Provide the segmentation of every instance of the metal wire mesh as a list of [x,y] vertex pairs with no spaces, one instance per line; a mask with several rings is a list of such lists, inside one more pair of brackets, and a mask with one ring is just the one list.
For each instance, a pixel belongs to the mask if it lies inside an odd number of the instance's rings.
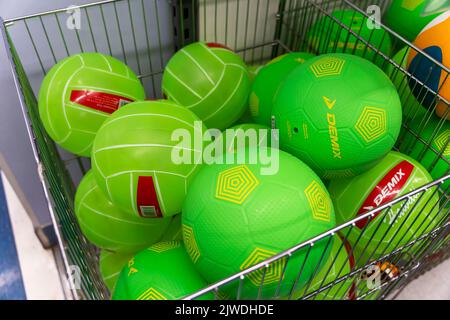
[[[165,64],[174,52],[187,43],[198,40],[220,42],[236,50],[248,64],[261,64],[276,56],[290,51],[335,52],[358,53],[385,69],[390,67],[390,78],[400,77],[401,84],[398,88],[406,115],[396,149],[410,156],[420,145],[420,152],[413,156],[423,163],[431,173],[442,160],[447,164],[439,173],[443,178],[413,191],[357,218],[228,278],[187,298],[192,299],[211,291],[219,298],[223,297],[222,289],[234,285],[236,298],[318,299],[323,297],[339,299],[366,299],[385,298],[404,287],[410,280],[445,257],[448,252],[448,189],[443,183],[449,178],[447,154],[448,136],[436,146],[436,138],[443,134],[445,120],[431,123],[436,106],[449,103],[436,90],[427,86],[427,79],[417,79],[404,66],[406,55],[395,60],[394,53],[402,47],[417,51],[421,59],[436,69],[448,73],[447,69],[385,26],[381,26],[384,33],[375,46],[372,40],[373,33],[363,36],[352,29],[351,24],[356,20],[360,23],[372,22],[366,11],[370,5],[377,5],[382,14],[386,9],[390,1],[304,0],[181,0],[170,2],[163,0],[108,0],[78,7],[83,27],[72,29],[65,27],[68,17],[66,9],[52,11],[4,21],[2,31],[5,36],[21,103],[30,129],[30,136],[40,168],[67,269],[74,265],[79,267],[82,275],[80,289],[71,291],[75,298],[103,299],[109,296],[97,269],[97,252],[84,238],[77,224],[73,211],[73,199],[75,187],[89,167],[89,161],[76,157],[57,148],[45,132],[38,117],[36,94],[46,72],[60,59],[79,52],[96,51],[111,55],[127,63],[139,76],[149,97],[161,97],[161,77]],[[388,243],[380,242],[373,251],[366,246],[358,255],[346,245],[348,236],[358,226],[358,222],[366,222],[352,246],[357,245],[361,238],[373,239],[377,234],[384,219],[397,219],[400,215],[408,217],[399,225],[391,224],[391,228],[395,228]],[[313,247],[318,247],[325,253],[330,250],[337,237],[343,238],[342,244],[336,248],[335,255],[314,265],[308,260]],[[260,284],[257,294],[251,297],[243,296],[243,287],[251,274],[257,274]],[[301,257],[298,276],[292,283],[285,283],[284,274],[289,265],[298,261],[297,256]],[[263,289],[266,281],[273,281],[273,266],[276,262],[280,265],[276,288],[268,298]],[[382,281],[375,286],[368,286],[370,266],[377,266]],[[415,99],[409,87],[413,85],[426,108],[420,112],[410,107]],[[342,15],[332,13],[342,9],[356,10],[349,22],[344,20]],[[380,50],[388,40],[396,50],[386,51]],[[349,259],[340,265],[337,256],[344,253]],[[430,125],[435,129],[424,139],[423,133]],[[303,271],[312,270],[311,276],[306,280]],[[318,267],[328,262],[323,272]],[[408,230],[417,223],[414,233]],[[357,16],[356,11],[363,15],[363,21]],[[319,22],[321,28],[311,28]]]

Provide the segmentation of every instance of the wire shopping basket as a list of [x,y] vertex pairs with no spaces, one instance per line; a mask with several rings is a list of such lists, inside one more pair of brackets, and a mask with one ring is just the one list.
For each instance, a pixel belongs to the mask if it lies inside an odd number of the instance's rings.
[[[76,266],[80,272],[79,287],[69,291],[77,299],[107,299],[110,295],[99,275],[97,251],[83,236],[76,222],[73,206],[75,188],[81,177],[89,168],[89,161],[66,153],[58,148],[45,132],[38,115],[36,96],[43,77],[56,62],[75,53],[94,51],[111,55],[123,61],[135,71],[145,88],[148,96],[161,98],[161,78],[164,67],[175,51],[189,43],[200,40],[222,43],[236,51],[249,64],[262,64],[277,56],[292,51],[303,51],[318,53],[324,45],[329,51],[353,53],[362,48],[362,55],[384,69],[388,68],[391,79],[400,79],[398,89],[406,116],[395,149],[422,161],[426,158],[426,169],[433,172],[443,161],[445,169],[439,172],[439,178],[329,231],[276,255],[258,257],[257,264],[186,298],[191,300],[213,291],[217,299],[225,298],[221,288],[235,286],[235,296],[229,298],[317,299],[321,298],[348,299],[381,299],[389,297],[398,292],[412,279],[444,259],[448,254],[449,210],[447,182],[450,178],[448,156],[449,134],[443,135],[445,117],[437,121],[433,120],[436,104],[449,104],[436,90],[427,86],[425,81],[415,78],[405,67],[406,54],[396,60],[393,52],[381,50],[385,42],[390,41],[393,48],[415,50],[422,59],[444,72],[450,71],[397,34],[382,25],[377,26],[385,32],[375,47],[371,40],[372,34],[364,37],[351,28],[352,21],[360,18],[354,15],[349,23],[344,23],[341,16],[330,13],[343,9],[352,9],[363,15],[364,23],[374,23],[367,12],[369,7],[382,15],[391,1],[301,0],[107,0],[71,8],[69,12],[78,14],[81,27],[71,27],[67,8],[3,21],[1,26],[21,104],[29,130],[30,138],[38,165],[61,249],[64,263],[68,273]],[[424,92],[420,97],[433,100],[427,109],[419,113],[413,106],[415,99],[408,88],[412,80],[416,89]],[[382,239],[374,247],[366,245],[357,257],[347,238],[357,228],[359,236],[351,241],[353,246],[363,239]],[[287,293],[283,293],[285,272],[292,263],[298,263],[298,274]],[[311,266],[310,253],[314,246],[320,246],[323,258],[331,250],[333,255]],[[408,225],[392,223],[387,231],[380,229],[382,221],[407,215]],[[244,295],[245,283],[248,279],[259,284],[259,290],[251,297]],[[328,27],[316,28],[311,38],[306,35],[316,21],[322,21]],[[276,288],[268,296],[263,287],[269,282]],[[425,138],[422,132],[431,127],[433,132]],[[311,276],[306,279],[303,273],[309,268]],[[346,34],[345,41],[340,41],[342,33]],[[411,232],[410,225],[419,225]]]

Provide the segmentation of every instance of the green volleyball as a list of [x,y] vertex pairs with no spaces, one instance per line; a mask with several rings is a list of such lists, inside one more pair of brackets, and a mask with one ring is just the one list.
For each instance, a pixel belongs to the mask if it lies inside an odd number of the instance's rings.
[[40,118],[46,131],[53,140],[63,148],[77,155],[89,157],[95,135],[102,124],[113,112],[127,103],[145,98],[144,88],[132,70],[120,61],[112,57],[98,53],[82,53],[73,55],[58,62],[46,75],[39,90],[38,103]]
[[203,146],[200,139],[200,145],[191,145],[191,140],[196,135],[201,135],[204,129],[197,116],[188,109],[165,100],[153,101],[134,102],[117,111],[109,118],[105,122],[99,130],[94,142],[92,153],[92,166],[95,177],[100,188],[114,204],[127,213],[134,217],[151,218],[160,218],[174,215],[180,213],[182,204],[190,181],[200,167]]
[[346,54],[327,54],[310,59],[297,68],[288,76],[278,92],[272,112],[276,127],[279,131],[281,149],[296,156],[307,164],[321,177],[328,180],[334,178],[354,176],[368,170],[381,160],[393,147],[399,134],[402,121],[401,103],[395,87],[383,71],[368,61],[357,56]]
[[[197,269],[207,281],[213,283],[246,269],[298,244],[334,227],[335,223],[334,212],[327,190],[315,173],[302,162],[289,154],[278,150],[258,148],[246,149],[248,153],[254,152],[259,160],[253,164],[213,164],[203,167],[195,177],[189,190],[183,208],[182,216],[183,238],[188,252]],[[305,259],[308,249],[293,254],[285,270],[286,259],[282,259],[270,264],[266,272],[260,269],[246,276],[242,286],[241,298],[256,299],[264,275],[264,281],[261,293],[262,298],[274,298],[280,283],[279,296],[286,296],[293,287],[299,273],[299,267]],[[296,288],[301,288],[312,274],[322,255],[327,258],[330,250],[325,250],[326,241],[318,241],[310,251],[301,276],[298,280]],[[260,159],[263,152],[275,157],[278,153],[279,163],[276,170],[270,174],[262,170],[264,166]],[[236,297],[238,285],[236,281],[222,289],[232,298]],[[283,280],[280,282],[284,268]]]
[[75,197],[75,212],[77,220],[83,233],[88,240],[100,248],[122,253],[134,253],[160,240],[171,223],[172,218],[156,219],[142,219],[129,215],[110,202],[98,186],[91,169],[83,178],[78,187]]
[[215,44],[198,42],[189,45],[178,51],[170,60],[165,68],[162,81],[162,89],[164,94],[168,99],[186,107],[196,114],[205,124],[209,128],[225,129],[239,119],[243,114],[247,105],[250,83],[250,78],[246,65],[238,55],[226,47]]
[[427,110],[422,105],[416,98],[412,92],[410,87],[408,83],[409,79],[405,73],[407,69],[407,58],[409,51],[409,47],[405,47],[396,53],[392,59],[396,63],[400,66],[400,68],[391,64],[389,64],[385,70],[386,73],[392,81],[396,88],[399,94],[403,109],[403,116],[410,119],[415,118],[421,118],[426,115]]
[[128,262],[133,255],[134,254],[124,254],[112,252],[111,251],[101,250],[99,258],[99,270],[103,281],[111,293],[113,292],[121,271]]
[[[352,178],[332,180],[328,189],[333,200],[338,225],[349,221],[375,208],[385,204],[423,186],[434,180],[422,165],[413,159],[403,154],[392,151],[380,162],[376,166],[364,173]],[[419,193],[404,200],[383,211],[378,212],[372,219],[367,218],[356,222],[348,236],[349,241],[354,249],[354,257],[358,266],[363,266],[370,260],[375,260],[414,240],[426,232],[431,231],[438,221],[439,207],[438,202],[440,197],[433,187],[422,193]]]
[[[389,33],[382,28],[368,27],[372,22],[361,13],[355,10],[336,10],[331,13],[332,18],[328,16],[324,16],[315,22],[306,35],[307,42],[313,51],[319,54],[330,53],[346,53],[360,56],[380,66],[386,61],[380,54],[381,52],[389,57],[392,45]],[[359,39],[360,37],[371,45],[374,49],[370,48],[367,44]],[[357,36],[349,32],[346,28],[350,28]]]
[[[123,269],[120,275],[114,292],[112,298],[114,300],[174,300],[181,299],[206,287],[207,283],[198,273],[195,269],[181,241],[167,241],[157,243],[142,251],[129,260],[127,264]],[[214,299],[214,295],[210,293],[197,298],[200,300],[210,300]]]
[[[429,172],[434,179],[438,179],[449,174],[450,148],[450,126],[449,122],[432,116],[432,118],[417,118],[409,123],[409,127],[419,138],[415,137],[410,131],[406,132],[405,138],[400,147],[400,151],[408,152],[409,156],[420,162]],[[450,180],[448,180],[439,187],[445,191],[450,184]]]
[[287,53],[272,60],[263,67],[258,73],[252,85],[249,101],[250,110],[254,121],[260,124],[271,127],[271,112],[273,104],[273,100],[278,88],[285,78],[298,66],[315,55],[301,52],[293,52],[291,53]]

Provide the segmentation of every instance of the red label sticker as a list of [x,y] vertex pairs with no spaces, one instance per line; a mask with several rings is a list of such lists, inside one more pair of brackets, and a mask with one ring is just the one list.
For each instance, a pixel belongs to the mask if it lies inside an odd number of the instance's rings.
[[130,99],[122,96],[103,92],[99,92],[90,90],[71,90],[70,101],[80,105],[106,113],[111,114],[118,109],[124,105],[134,101]]
[[233,50],[228,47],[224,45],[217,43],[209,42],[205,44],[207,45],[207,46],[211,48],[219,48],[226,49],[231,51]]
[[[408,180],[415,166],[406,160],[400,163],[387,173],[371,192],[362,205],[357,214],[357,216],[361,215],[394,199]],[[368,218],[360,220],[355,224],[360,230],[366,225]],[[376,213],[372,220],[381,213],[381,212]]]
[[152,176],[139,176],[138,180],[137,193],[137,206],[139,215],[144,218],[161,218],[162,214],[158,200]]

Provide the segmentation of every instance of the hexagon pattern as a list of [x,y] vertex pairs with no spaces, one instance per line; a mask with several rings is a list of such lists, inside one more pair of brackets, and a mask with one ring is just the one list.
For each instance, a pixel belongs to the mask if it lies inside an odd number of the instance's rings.
[[[441,151],[445,157],[450,156],[450,144],[448,141],[450,137],[450,130],[446,130],[439,135],[438,135],[434,141],[439,151]],[[445,150],[442,152],[442,147],[443,149],[445,145]]]
[[152,288],[149,288],[140,295],[137,299],[138,300],[168,300],[168,298],[166,297],[157,290],[151,287]]
[[[275,283],[279,281],[283,271],[285,259],[280,259],[270,264],[266,271],[262,268],[255,271],[247,275],[248,279],[256,286],[260,286],[262,281],[262,277],[264,276],[264,285]],[[244,270],[269,258],[277,253],[273,251],[261,248],[255,248],[252,252],[239,268],[242,270]]]
[[313,180],[309,186],[304,191],[307,198],[312,211],[313,217],[314,219],[323,221],[330,222],[331,216],[331,205],[328,196],[326,192],[320,185],[317,181]]
[[178,241],[163,241],[165,242],[160,242],[153,245],[148,248],[148,250],[153,251],[157,253],[161,253],[172,249],[180,247],[181,243]]
[[315,63],[311,64],[310,68],[314,75],[318,78],[332,76],[336,76],[341,74],[345,64],[345,60],[334,57],[324,57],[324,58],[317,60]]
[[241,165],[226,170],[220,173],[217,180],[216,191],[216,198],[238,204],[242,204],[247,198],[254,189],[259,185],[259,181],[246,165]]
[[200,253],[195,237],[193,228],[183,224],[183,237],[185,246],[188,253],[194,263],[199,259],[201,254]]
[[356,131],[359,133],[366,143],[368,143],[381,137],[385,135],[387,131],[387,118],[385,110],[377,107],[366,106],[363,110],[355,126]]

